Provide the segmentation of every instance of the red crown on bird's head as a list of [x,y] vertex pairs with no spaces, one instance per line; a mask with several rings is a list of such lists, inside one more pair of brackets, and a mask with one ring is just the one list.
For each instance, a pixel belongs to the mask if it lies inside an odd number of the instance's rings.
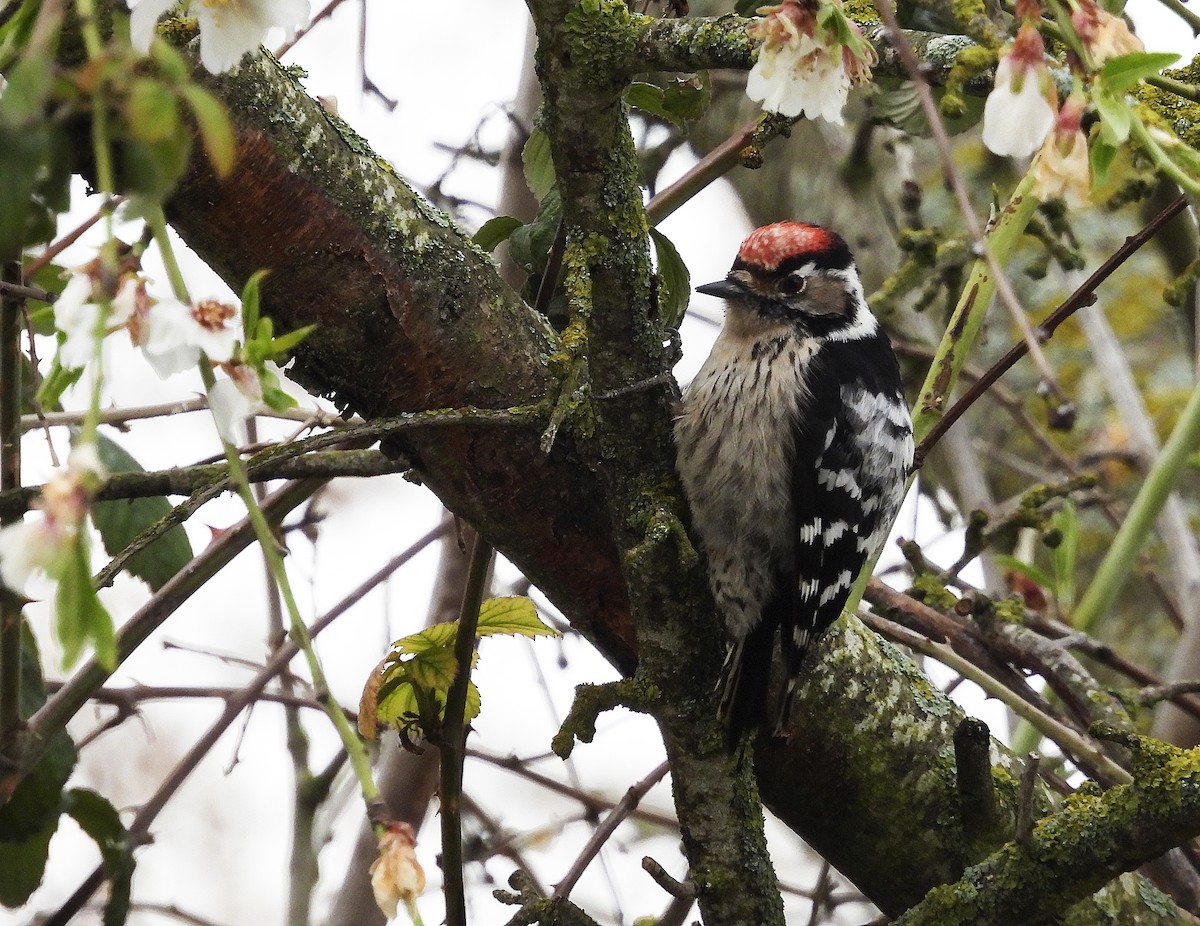
[[836,264],[844,254],[848,259],[848,247],[840,235],[821,226],[789,221],[783,221],[761,227],[750,233],[742,243],[738,253],[738,262],[773,271],[784,262],[803,257],[812,258],[822,263],[832,260]]

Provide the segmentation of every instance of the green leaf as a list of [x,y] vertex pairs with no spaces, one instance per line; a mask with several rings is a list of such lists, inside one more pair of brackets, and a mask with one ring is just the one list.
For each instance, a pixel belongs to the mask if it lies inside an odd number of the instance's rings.
[[398,726],[404,723],[409,715],[419,715],[420,709],[414,688],[406,674],[402,674],[381,686],[376,709],[376,718],[379,723]]
[[559,636],[558,632],[542,622],[532,601],[523,596],[489,598],[481,605],[478,622],[477,637],[482,637],[502,634],[534,638],[540,636]]
[[695,121],[705,114],[711,102],[711,81],[707,71],[702,71],[692,75],[677,78],[669,82],[663,91],[664,105],[667,111],[674,115],[677,124],[685,124]]
[[256,334],[260,317],[261,295],[261,283],[270,273],[270,269],[261,269],[252,274],[245,284],[241,294],[243,331],[246,341],[254,340]]
[[44,127],[30,128],[12,127],[0,121],[0,181],[0,261],[18,260],[24,246],[40,236],[33,234],[29,224],[36,218],[34,195],[38,179],[50,154],[49,136]]
[[173,91],[156,80],[149,78],[135,78],[131,85],[126,103],[126,117],[131,135],[135,138],[148,143],[160,142],[175,137],[180,132],[177,99]]
[[527,273],[541,272],[546,266],[547,258],[557,236],[562,215],[561,196],[556,186],[548,192],[541,202],[538,214],[534,221],[515,230],[510,239],[510,255],[515,263]]
[[1119,146],[1126,142],[1131,131],[1133,115],[1127,102],[1122,98],[1118,98],[1107,92],[1106,87],[1098,86],[1093,89],[1092,99],[1101,118],[1101,137],[1107,144]]
[[457,661],[451,647],[436,647],[424,650],[404,663],[407,676],[412,684],[440,691],[444,694],[448,690],[457,674]]
[[232,171],[236,158],[236,139],[230,119],[224,107],[213,95],[195,84],[186,84],[181,89],[184,98],[193,112],[205,151],[217,177],[225,177]]
[[515,217],[506,215],[499,215],[490,219],[482,225],[472,238],[473,243],[485,251],[490,252],[494,251],[497,246],[509,238],[515,230],[521,227],[523,223]]
[[57,814],[52,822],[35,834],[17,842],[0,842],[0,904],[10,908],[18,907],[24,904],[41,883],[48,858],[49,844],[58,826]]
[[292,350],[317,329],[317,324],[309,324],[282,336],[270,339],[270,349],[275,359],[286,359]]
[[[113,557],[131,543],[138,535],[170,513],[172,506],[164,496],[122,499],[94,503],[92,511],[92,520],[100,534],[106,552]],[[146,582],[152,590],[157,591],[192,559],[193,552],[184,529],[181,525],[175,525],[130,559],[124,568],[132,575]],[[102,435],[97,438],[97,449],[101,460],[109,473],[143,472],[141,465],[117,443]]]
[[134,869],[133,843],[116,810],[111,803],[93,791],[77,788],[66,791],[65,810],[98,846],[109,887],[109,894],[103,917],[104,926],[120,926],[126,921],[129,909],[131,881]]
[[531,192],[540,203],[557,183],[548,136],[540,128],[535,128],[527,140],[522,152],[522,159],[526,181]]
[[1130,89],[1144,78],[1158,74],[1162,70],[1178,61],[1181,56],[1175,53],[1159,52],[1134,52],[1109,59],[1102,67],[1099,73],[1099,77],[1107,89],[1114,93],[1120,93]]
[[87,552],[86,535],[81,532],[75,538],[68,553],[56,571],[57,589],[55,599],[56,625],[59,640],[63,648],[63,665],[68,668],[77,661],[85,644],[92,643],[98,664],[111,672],[116,667],[116,649],[114,629],[111,617],[100,602],[93,584]]
[[1090,164],[1094,180],[1094,185],[1102,183],[1106,180],[1108,172],[1119,150],[1118,146],[1105,140],[1102,133],[1099,137],[1095,138],[1091,146],[1089,153]]
[[[55,734],[41,758],[28,775],[23,778],[7,801],[0,805],[0,844],[22,842],[36,837],[48,827],[53,828],[60,812],[63,788],[76,764],[76,753],[73,743],[64,730]],[[46,689],[35,638],[26,624],[22,629],[21,674],[21,716],[28,719],[46,702]],[[0,881],[3,881],[4,864],[0,861]]]
[[457,621],[449,621],[436,624],[417,633],[404,637],[392,643],[393,654],[414,655],[436,647],[453,647],[458,628]]
[[625,101],[630,106],[667,120],[674,121],[667,112],[664,102],[664,91],[657,85],[645,82],[632,82],[625,92]]
[[82,375],[84,369],[67,369],[62,366],[56,353],[50,370],[43,379],[37,391],[37,400],[41,408],[48,410],[57,410],[61,408],[61,397],[64,392],[78,381]]
[[686,265],[671,241],[655,228],[651,227],[649,232],[655,248],[659,288],[658,294],[660,319],[665,327],[675,329],[681,324],[690,302],[691,293],[690,274]]
[[120,149],[120,179],[125,189],[131,193],[144,195],[151,199],[160,200],[166,197],[175,187],[189,161],[192,149],[191,136],[187,133],[180,133],[174,137],[155,142],[145,142],[132,137],[126,138]]

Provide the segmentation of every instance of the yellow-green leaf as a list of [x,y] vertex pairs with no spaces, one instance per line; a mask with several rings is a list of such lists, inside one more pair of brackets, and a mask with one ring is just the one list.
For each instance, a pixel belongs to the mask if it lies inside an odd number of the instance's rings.
[[525,636],[531,638],[539,636],[557,636],[559,633],[540,620],[533,602],[529,598],[521,596],[490,598],[482,604],[479,615],[477,636],[481,637],[502,634]]

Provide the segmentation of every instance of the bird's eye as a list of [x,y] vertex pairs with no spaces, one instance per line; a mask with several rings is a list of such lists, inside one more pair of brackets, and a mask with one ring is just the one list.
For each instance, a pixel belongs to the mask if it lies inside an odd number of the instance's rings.
[[799,273],[792,273],[782,279],[779,284],[779,289],[782,295],[793,296],[803,293],[807,285],[807,277]]

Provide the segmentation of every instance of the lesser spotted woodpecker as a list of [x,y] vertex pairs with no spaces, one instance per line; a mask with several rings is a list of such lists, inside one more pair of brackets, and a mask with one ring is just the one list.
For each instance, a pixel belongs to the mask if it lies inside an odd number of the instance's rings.
[[[725,323],[706,361],[686,391],[676,426],[678,469],[708,562],[712,593],[730,639],[721,681],[721,708],[734,742],[748,729],[770,719],[775,736],[788,730],[792,696],[808,646],[838,618],[861,566],[885,538],[900,505],[914,450],[911,423],[892,346],[867,304],[852,255],[840,235],[818,226],[782,221],[756,230],[746,238],[726,279],[696,289],[726,300]],[[767,692],[777,633],[784,669],[784,685],[772,711],[767,711]]]

